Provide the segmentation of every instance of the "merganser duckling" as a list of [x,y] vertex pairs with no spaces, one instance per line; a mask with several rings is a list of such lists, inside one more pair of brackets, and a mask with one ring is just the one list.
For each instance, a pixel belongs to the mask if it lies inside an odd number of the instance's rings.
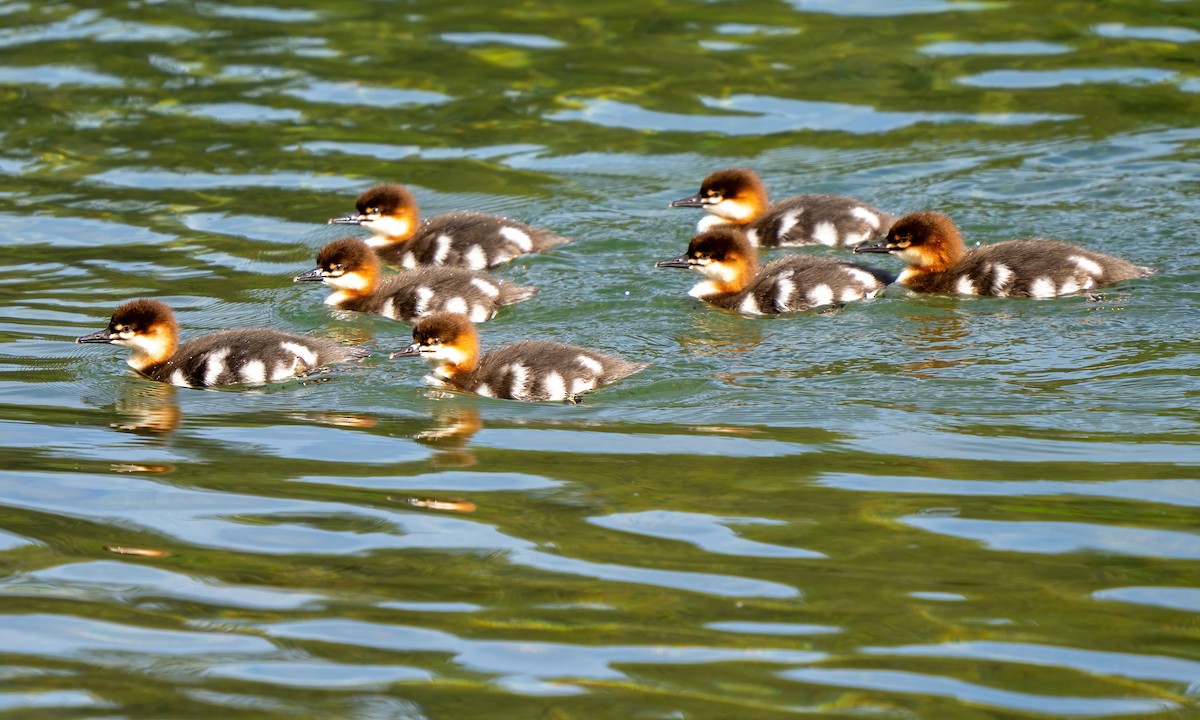
[[492,319],[501,307],[531,298],[538,292],[535,288],[521,286],[458,267],[423,266],[382,278],[379,258],[362,239],[343,238],[330,242],[317,255],[317,267],[292,280],[323,282],[335,290],[325,300],[326,304],[343,310],[370,313],[409,323],[418,318],[439,311],[455,312],[466,315],[475,323]]
[[540,252],[570,241],[547,230],[535,228],[515,220],[476,212],[457,212],[440,215],[419,222],[418,205],[409,191],[401,185],[379,185],[364,192],[356,199],[356,212],[328,220],[330,224],[360,225],[375,233],[366,241],[384,261],[408,268],[424,265],[449,265],[481,270],[504,263],[524,254]]
[[480,357],[480,342],[474,326],[461,314],[437,313],[417,320],[413,328],[413,343],[390,357],[421,357],[429,361],[434,370],[425,379],[428,384],[444,389],[468,392],[488,397],[528,401],[564,401],[574,404],[583,393],[619,380],[647,367],[649,363],[636,363],[582,347],[540,340],[528,340],[492,351]]
[[173,312],[164,302],[140,298],[117,306],[106,329],[77,338],[77,343],[102,343],[127,347],[133,350],[126,364],[151,379],[183,387],[207,387],[223,385],[256,385],[279,382],[302,376],[321,365],[366,357],[368,353],[361,349],[344,347],[328,340],[294,334],[273,329],[235,329],[206,334],[178,346],[179,328]]
[[720,307],[756,315],[783,313],[873,297],[894,280],[894,275],[878,269],[839,260],[801,255],[789,255],[773,261],[760,270],[757,253],[743,233],[735,228],[724,226],[703,232],[693,237],[683,255],[656,263],[656,267],[687,268],[704,275],[706,279],[698,283],[689,291],[690,295]]
[[698,194],[671,202],[668,207],[699,207],[709,213],[697,223],[697,233],[725,224],[741,226],[752,245],[763,247],[822,245],[834,247],[852,247],[885,234],[896,217],[851,197],[823,194],[808,194],[792,196],[768,205],[768,194],[760,178],[754,171],[744,168],[732,168],[713,172],[704,178]]
[[939,212],[925,211],[908,214],[897,220],[884,240],[856,248],[855,253],[888,253],[909,263],[895,282],[914,291],[971,295],[1020,297],[1050,297],[1092,289],[1100,286],[1153,274],[1154,269],[1136,266],[1124,260],[1064,242],[1040,238],[1010,240],[966,250],[960,231],[949,217]]

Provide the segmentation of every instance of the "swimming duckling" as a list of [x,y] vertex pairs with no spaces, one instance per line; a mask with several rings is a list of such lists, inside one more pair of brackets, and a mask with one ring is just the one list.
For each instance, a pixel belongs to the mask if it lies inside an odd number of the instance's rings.
[[458,267],[423,266],[381,278],[380,260],[364,241],[356,238],[342,238],[329,243],[318,252],[316,268],[294,278],[295,282],[306,281],[323,282],[335,290],[325,300],[326,304],[344,310],[376,314],[407,323],[439,310],[467,315],[474,323],[492,319],[501,307],[531,298],[537,293],[535,288],[521,286]]
[[684,255],[658,262],[655,267],[687,268],[704,275],[706,279],[696,284],[688,294],[718,306],[755,315],[783,313],[873,297],[895,279],[890,273],[867,266],[832,259],[802,255],[789,255],[775,260],[760,269],[757,252],[741,231],[729,226],[721,226],[693,236]]
[[75,339],[79,343],[105,343],[132,349],[127,365],[151,379],[184,387],[205,387],[242,384],[253,385],[280,382],[305,375],[322,365],[367,357],[368,353],[361,349],[344,347],[328,340],[289,333],[273,329],[234,329],[207,334],[178,345],[179,328],[173,313],[165,303],[147,298],[125,302],[116,308],[106,329]]
[[615,382],[648,366],[582,347],[540,340],[527,340],[492,351],[480,357],[480,342],[474,326],[462,314],[438,313],[417,320],[413,328],[413,343],[391,357],[421,357],[429,361],[434,371],[424,379],[431,386],[497,398],[530,401],[556,401],[577,402],[581,395],[596,388]]
[[506,218],[475,212],[457,212],[440,215],[419,222],[418,205],[409,191],[401,185],[379,185],[364,192],[356,199],[356,212],[329,220],[330,224],[360,225],[375,233],[366,241],[384,261],[409,268],[425,265],[449,265],[481,270],[507,262],[521,255],[540,252],[570,241],[549,231]]
[[1087,290],[1124,280],[1148,276],[1155,271],[1069,243],[1040,238],[1010,240],[967,250],[958,228],[948,216],[939,212],[924,211],[908,214],[897,220],[884,240],[856,248],[855,253],[889,253],[909,264],[895,282],[917,292],[1019,297],[1050,297]]
[[709,213],[698,222],[697,233],[725,224],[740,226],[753,246],[764,247],[817,245],[851,247],[885,234],[896,217],[856,199],[844,196],[821,194],[809,194],[792,196],[768,205],[768,194],[760,178],[754,171],[744,168],[732,168],[713,172],[705,177],[698,194],[671,202],[669,207],[699,207]]

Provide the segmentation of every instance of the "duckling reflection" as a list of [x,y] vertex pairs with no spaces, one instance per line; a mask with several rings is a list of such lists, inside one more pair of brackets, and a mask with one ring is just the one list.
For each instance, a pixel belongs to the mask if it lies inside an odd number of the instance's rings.
[[435,467],[453,468],[458,467],[469,467],[478,463],[475,455],[468,447],[471,439],[483,426],[481,415],[479,408],[458,403],[448,404],[432,417],[433,423],[428,429],[419,432],[412,436],[415,441],[434,449],[437,453],[430,459]]
[[115,422],[109,425],[116,431],[155,435],[166,435],[178,429],[182,422],[183,414],[179,406],[175,386],[163,383],[151,383],[133,382],[120,384],[121,391],[114,404],[114,412],[127,417],[124,422]]

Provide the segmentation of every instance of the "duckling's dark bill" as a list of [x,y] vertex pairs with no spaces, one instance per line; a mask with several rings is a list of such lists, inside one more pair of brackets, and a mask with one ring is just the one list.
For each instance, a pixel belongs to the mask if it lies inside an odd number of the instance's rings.
[[76,343],[86,343],[111,344],[113,339],[108,330],[104,329],[87,335],[76,338]]
[[359,213],[353,213],[348,215],[329,219],[327,224],[354,225],[360,225],[368,219]]
[[324,282],[325,278],[323,270],[321,267],[317,267],[303,274],[294,277],[292,282],[302,282],[306,281],[319,282]]
[[854,253],[888,253],[891,251],[886,240],[879,240],[881,241],[871,242],[856,246],[853,250]]
[[705,204],[703,196],[697,195],[688,197],[669,202],[669,207],[673,208],[678,207],[704,207]]
[[420,357],[420,352],[419,345],[415,343],[400,351],[391,353],[389,358],[408,357]]
[[680,268],[689,269],[691,266],[686,255],[676,257],[660,261],[656,263],[655,267]]

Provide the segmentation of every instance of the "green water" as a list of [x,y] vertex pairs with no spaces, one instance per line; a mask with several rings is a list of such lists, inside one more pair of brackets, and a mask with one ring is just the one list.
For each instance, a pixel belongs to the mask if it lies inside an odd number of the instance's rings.
[[[923,718],[1200,717],[1200,486],[1197,220],[1200,204],[1200,2],[1067,3],[846,0],[631,2],[198,4],[134,1],[0,5],[0,718]],[[1160,275],[1087,297],[1034,301],[889,296],[831,311],[755,320],[701,306],[685,294],[695,278],[652,265],[683,250],[698,215],[665,205],[693,192],[710,169],[752,165],[774,193],[849,193],[893,212],[937,208],[953,215],[973,242],[1043,233],[1158,267]],[[318,287],[294,283],[361,190],[380,181],[408,184],[429,214],[465,208],[512,215],[577,239],[499,271],[541,293],[480,328],[488,347],[534,336],[569,341],[654,364],[575,408],[433,394],[420,385],[424,368],[386,356],[407,343],[406,325],[329,311]],[[120,351],[70,341],[103,326],[116,303],[145,295],[175,306],[186,335],[240,325],[274,326],[364,344],[379,352],[362,365],[259,392],[176,390],[130,376]],[[113,546],[164,551],[153,556],[115,554]],[[459,503],[421,508],[411,498]]]

